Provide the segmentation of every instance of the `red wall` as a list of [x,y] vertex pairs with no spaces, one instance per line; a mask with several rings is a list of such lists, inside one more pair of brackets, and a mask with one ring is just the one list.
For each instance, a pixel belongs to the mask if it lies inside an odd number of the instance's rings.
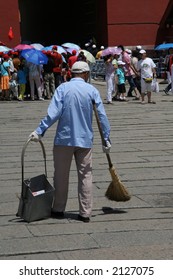
[[[0,41],[2,41],[7,46],[11,48],[20,43],[20,24],[19,19],[18,4],[18,0],[3,0],[2,2],[1,0],[0,11]],[[11,27],[12,27],[14,37],[11,41],[8,37],[8,34],[10,26]]]
[[121,1],[111,0],[107,0],[107,7],[108,41],[108,45],[114,45],[121,44],[130,46],[139,45],[155,45],[156,43],[157,34],[160,22],[170,1],[168,0],[163,0],[159,1],[149,0],[142,1],[138,0],[125,0]]
[[[173,29],[164,30],[164,25],[159,29],[161,23],[163,23],[169,11],[165,12],[167,7],[173,7],[173,0],[127,0],[119,1],[121,0],[97,0],[98,11],[97,20],[97,41],[105,45],[114,45],[121,44],[127,46],[133,46],[137,45],[148,46],[154,46],[158,43],[162,43],[162,41],[166,36],[170,38],[170,41],[173,37]],[[20,43],[20,22],[18,6],[18,0],[1,0],[0,15],[0,41],[4,42],[9,47],[13,47],[19,43]],[[10,26],[13,27],[14,39],[10,40],[8,34]],[[64,13],[61,17],[65,17]]]

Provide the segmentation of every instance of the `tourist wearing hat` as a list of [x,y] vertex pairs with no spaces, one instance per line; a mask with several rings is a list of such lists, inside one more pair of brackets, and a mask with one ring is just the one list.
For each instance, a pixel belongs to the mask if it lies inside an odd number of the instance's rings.
[[70,71],[71,69],[73,64],[76,62],[78,57],[77,56],[77,52],[74,48],[74,50],[72,50],[72,54],[68,59],[68,64]]
[[125,61],[125,74],[126,80],[127,80],[129,84],[129,88],[127,94],[128,97],[133,97],[133,91],[135,92],[136,98],[139,94],[139,93],[136,85],[133,78],[135,71],[134,73],[134,69],[132,65],[131,58],[131,51],[128,49],[126,49],[125,51],[124,46],[120,45],[118,47],[122,49],[121,58],[124,63]]
[[58,48],[55,44],[52,48],[52,58],[53,56],[55,67],[54,65],[53,71],[55,79],[55,87],[59,86],[62,82],[62,78],[61,74],[63,61],[62,56],[59,52],[58,54]]
[[127,101],[126,96],[125,78],[124,68],[125,64],[123,61],[119,60],[117,62],[118,68],[116,69],[116,73],[115,78],[116,76],[116,82],[118,89],[118,98],[116,98],[120,101]]
[[17,100],[19,95],[18,83],[17,78],[17,74],[19,67],[19,66],[21,63],[21,61],[19,57],[19,53],[16,51],[10,51],[8,52],[10,59],[9,57],[10,70],[11,74],[10,85],[10,90],[12,94],[13,98],[13,99]]
[[2,100],[6,100],[10,101],[11,100],[10,96],[9,91],[10,86],[9,81],[11,77],[10,70],[10,65],[8,61],[9,61],[9,57],[6,53],[5,55],[3,55],[2,61],[0,65],[1,79],[0,78],[1,82],[0,83],[2,92],[1,93],[1,97],[0,99]]
[[93,204],[92,183],[92,157],[93,135],[92,121],[93,119],[93,103],[95,103],[98,112],[99,118],[103,132],[105,142],[105,146],[102,146],[104,153],[109,153],[111,146],[109,138],[110,134],[110,127],[99,91],[94,86],[87,82],[90,74],[90,69],[88,64],[82,61],[78,61],[73,64],[71,71],[72,75],[71,81],[62,83],[59,87],[57,87],[47,110],[48,114],[41,121],[38,127],[30,134],[29,139],[37,142],[56,121],[57,123],[57,127],[54,139],[53,157],[54,159],[54,180],[55,194],[52,211],[52,218],[65,218],[65,212],[68,195],[69,179],[70,167],[74,156],[78,175],[78,189],[79,211],[78,220],[85,222],[89,222],[91,217]]
[[157,78],[156,77],[156,65],[152,59],[148,57],[146,51],[142,49],[139,52],[141,56],[141,58],[138,63],[137,68],[137,69],[140,73],[141,79],[141,94],[142,104],[145,104],[145,94],[147,94],[148,102],[154,104],[155,102],[151,100],[151,86],[153,77]]
[[135,96],[134,100],[140,100],[141,89],[141,85],[140,76],[137,70],[138,61],[139,61],[138,57],[139,55],[137,50],[133,50],[131,56],[131,66],[133,70],[133,74],[132,77],[135,85],[134,92],[136,96]]
[[136,51],[140,52],[139,51],[143,48],[142,47],[141,45],[137,45],[136,47]]
[[104,46],[101,46],[99,51],[97,53],[95,58],[97,59],[101,59],[102,57],[102,51],[104,50]]
[[92,55],[96,58],[96,53],[97,55],[98,50],[97,46],[94,44],[93,43],[91,51]]

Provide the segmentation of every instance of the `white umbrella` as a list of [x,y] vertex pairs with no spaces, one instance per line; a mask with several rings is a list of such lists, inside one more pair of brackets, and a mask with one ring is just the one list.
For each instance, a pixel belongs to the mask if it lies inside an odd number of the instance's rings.
[[76,44],[68,42],[63,44],[62,43],[62,47],[71,48],[78,50],[80,50],[80,46]]
[[11,49],[5,46],[0,46],[0,52],[8,52],[10,49],[11,51]]
[[94,56],[92,55],[93,54],[88,51],[84,49],[80,49],[79,51],[80,52],[78,53],[83,52],[87,60],[92,63],[96,63],[94,62],[96,61]]
[[42,50],[44,47],[42,44],[38,43],[34,43],[30,45],[32,46],[36,49],[38,50]]

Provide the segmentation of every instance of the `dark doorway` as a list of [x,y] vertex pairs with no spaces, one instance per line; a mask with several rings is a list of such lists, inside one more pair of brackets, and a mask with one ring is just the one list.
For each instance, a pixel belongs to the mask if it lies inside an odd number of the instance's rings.
[[21,42],[40,43],[44,45],[50,45],[55,44],[60,45],[66,42],[72,42],[80,45],[81,46],[89,40],[93,38],[97,40],[98,18],[99,17],[97,8],[100,1],[96,0],[80,0],[70,1],[50,0],[46,1],[40,0],[19,0],[19,7],[21,22],[20,21],[21,35]]

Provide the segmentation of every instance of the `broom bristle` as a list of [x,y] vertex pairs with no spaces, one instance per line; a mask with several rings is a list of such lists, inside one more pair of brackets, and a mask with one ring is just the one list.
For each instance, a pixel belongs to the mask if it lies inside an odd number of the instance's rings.
[[115,171],[115,169],[113,166],[111,169],[110,167],[111,178],[112,176],[112,181],[109,186],[105,194],[105,195],[109,200],[116,201],[126,201],[130,200],[131,197],[124,185],[123,185]]

